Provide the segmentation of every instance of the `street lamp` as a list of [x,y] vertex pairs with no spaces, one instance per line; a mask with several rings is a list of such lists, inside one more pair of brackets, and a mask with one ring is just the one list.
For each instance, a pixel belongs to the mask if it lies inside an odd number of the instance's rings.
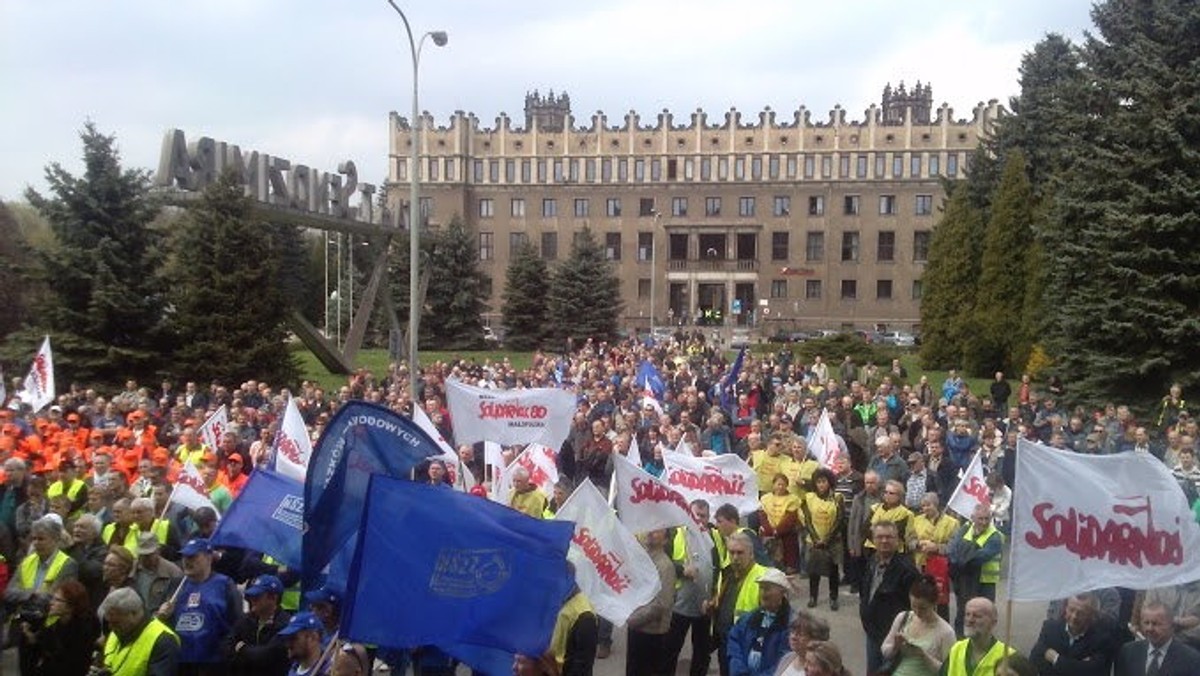
[[652,211],[653,221],[651,236],[651,252],[650,305],[650,339],[654,341],[655,317],[656,285],[657,268],[656,263],[656,241],[659,221],[662,214],[657,208]]
[[409,362],[410,396],[414,407],[418,405],[418,386],[417,382],[418,366],[418,333],[420,312],[419,285],[419,237],[420,233],[419,174],[419,129],[418,74],[420,54],[426,38],[431,38],[436,47],[446,46],[449,35],[444,31],[433,31],[424,33],[419,40],[414,40],[413,32],[406,16],[393,0],[386,1],[402,19],[410,46],[412,61],[412,114],[410,128],[410,158],[409,171],[410,189],[409,206],[410,254],[409,337]]

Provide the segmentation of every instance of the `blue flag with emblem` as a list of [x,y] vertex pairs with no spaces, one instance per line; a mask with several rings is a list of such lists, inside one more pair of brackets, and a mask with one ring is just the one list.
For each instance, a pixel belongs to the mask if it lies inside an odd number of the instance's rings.
[[644,391],[647,389],[651,391],[656,399],[662,399],[665,389],[665,385],[657,368],[648,360],[642,360],[638,368],[636,375],[636,384],[638,389]]
[[446,488],[377,475],[371,477],[366,506],[349,575],[341,622],[341,635],[352,640],[396,649],[433,644],[450,653],[477,652],[540,655],[547,650],[558,612],[574,585],[565,558],[574,530],[574,523],[532,518],[503,505]]
[[734,393],[734,388],[743,365],[744,357],[747,349],[744,345],[739,352],[730,370],[720,382],[718,394],[721,407],[728,412],[732,411],[737,402],[737,399]]
[[239,547],[265,553],[291,569],[300,570],[302,561],[301,546],[304,513],[303,506],[304,485],[299,482],[264,469],[256,469],[251,475],[239,495],[232,503],[210,539],[214,545]]
[[415,423],[384,407],[362,401],[351,401],[338,410],[317,442],[310,460],[304,490],[303,583],[305,591],[325,586],[339,592],[345,589],[346,577],[363,514],[369,480],[374,473],[407,479],[420,461],[443,452]]

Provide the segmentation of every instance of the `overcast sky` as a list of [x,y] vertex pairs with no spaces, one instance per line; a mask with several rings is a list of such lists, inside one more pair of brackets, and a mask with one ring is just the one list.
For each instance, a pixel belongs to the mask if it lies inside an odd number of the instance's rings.
[[[888,82],[932,82],[935,107],[946,101],[961,119],[978,102],[1015,95],[1019,60],[1046,32],[1059,32],[1077,41],[1089,24],[1090,3],[1077,0],[842,2],[799,0],[518,0],[506,3],[480,0],[398,1],[418,31],[447,30],[451,39],[444,49],[428,44],[422,55],[420,105],[444,125],[455,110],[472,111],[489,127],[503,110],[520,126],[526,90],[568,91],[577,120],[585,124],[601,109],[615,125],[633,108],[646,120],[668,107],[679,121],[699,107],[718,117],[732,106],[752,117],[768,105],[786,119],[802,104],[820,121],[839,102],[856,121]],[[401,21],[385,0],[0,0],[0,200],[20,199],[27,184],[44,191],[43,167],[53,160],[81,173],[78,131],[89,118],[104,132],[116,135],[125,166],[156,167],[164,130],[179,127],[192,139],[203,135],[331,171],[345,158],[357,162],[361,181],[381,183],[386,166],[388,110],[410,111],[411,63]]]

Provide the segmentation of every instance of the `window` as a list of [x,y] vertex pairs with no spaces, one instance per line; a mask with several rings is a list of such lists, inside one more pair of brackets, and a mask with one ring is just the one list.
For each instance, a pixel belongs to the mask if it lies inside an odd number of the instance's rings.
[[753,217],[755,212],[755,197],[744,197],[739,197],[739,216],[748,217]]
[[479,218],[492,218],[494,215],[494,200],[490,198],[483,198],[479,200]]
[[494,259],[494,233],[490,232],[479,232],[479,253],[481,261],[489,261]]
[[537,160],[537,179],[538,183],[545,183],[547,178],[547,164],[545,160]]
[[457,164],[455,158],[445,158],[444,161],[444,171],[443,169],[444,176],[447,181],[452,181],[456,180],[456,170]]
[[476,183],[482,183],[484,174],[484,162],[481,160],[476,160],[473,164],[473,181]]
[[859,252],[860,234],[856,231],[842,233],[841,262],[859,262]]
[[757,181],[762,179],[762,157],[754,156],[751,161],[751,179]]
[[796,177],[798,168],[797,157],[795,156],[787,156],[786,168],[787,178],[792,179]]
[[850,178],[850,157],[847,155],[842,155],[839,160],[839,178]]
[[532,180],[532,162],[528,158],[521,161],[521,179],[522,183],[529,184]]
[[618,182],[629,182],[629,175],[628,162],[624,159],[617,159],[618,177]]
[[678,161],[675,159],[667,159],[667,180],[677,180],[678,176]]
[[493,279],[489,276],[484,275],[481,279],[480,293],[483,298],[491,298],[493,291]]
[[857,299],[857,284],[856,280],[841,280],[841,299],[846,300],[853,300]]
[[784,217],[790,215],[790,196],[775,196],[773,212],[776,217]]
[[568,175],[568,181],[571,183],[575,183],[579,182],[579,160],[573,159],[567,159]]
[[947,156],[947,175],[952,178],[957,176],[958,172],[958,153],[952,153]]
[[638,279],[638,296],[639,300],[644,300],[649,298],[651,293],[651,279]]
[[557,208],[556,199],[552,198],[544,198],[542,201],[542,217],[546,218],[555,217],[557,216]]
[[611,218],[620,217],[621,215],[621,202],[619,198],[608,198],[606,201],[606,216]]
[[859,195],[846,195],[844,198],[844,215],[859,215],[861,208],[861,199]]
[[832,158],[829,156],[822,156],[822,167],[821,172],[822,178],[829,179],[832,175]]
[[585,181],[589,183],[594,183],[596,180],[596,170],[595,159],[584,159],[585,165]]
[[523,217],[526,215],[525,204],[525,200],[522,198],[512,198],[510,205],[510,213],[512,217]]
[[612,261],[619,261],[621,258],[621,233],[605,233],[605,255],[607,260]]
[[671,212],[672,216],[677,217],[683,217],[687,216],[687,197],[673,197],[672,199]]
[[821,262],[824,258],[824,243],[825,237],[823,232],[808,232],[806,238],[806,262]]
[[810,279],[805,281],[805,296],[806,300],[817,300],[821,299],[822,293],[822,284],[821,280],[814,280]]
[[768,162],[768,175],[770,179],[774,180],[779,178],[780,170],[780,161],[778,155],[770,155]]
[[911,290],[913,300],[920,300],[923,295],[923,281],[918,279],[919,280],[913,280],[912,285],[912,292]]
[[884,153],[876,153],[875,157],[874,178],[880,179],[885,178],[886,159]]
[[915,201],[915,214],[919,216],[932,215],[933,195],[917,195]]
[[419,213],[421,218],[427,223],[431,219],[433,211],[433,198],[429,197],[421,197],[419,201]]
[[707,181],[711,180],[712,174],[712,162],[711,158],[705,157],[701,159],[700,170],[700,179],[703,181]]
[[640,262],[650,262],[655,255],[653,250],[654,244],[652,232],[638,232],[638,239],[637,260]]
[[586,198],[576,198],[573,203],[574,211],[574,216],[577,218],[584,218],[588,217],[590,210],[590,200]]
[[489,183],[500,183],[500,160],[491,160],[488,167],[489,177]]
[[508,183],[516,183],[516,160],[506,160],[505,167],[505,181]]
[[644,182],[645,178],[645,160],[641,159],[635,160],[634,178],[635,182]]
[[881,195],[879,203],[879,213],[882,215],[895,215],[897,212],[897,200],[895,195]]
[[895,231],[881,231],[878,233],[877,252],[877,262],[890,262],[894,261],[895,245]]
[[818,195],[813,196],[809,196],[808,203],[808,212],[810,216],[822,216],[824,213],[824,196]]
[[541,235],[541,255],[544,260],[552,261],[557,259],[558,245],[557,232],[543,232]]
[[814,177],[815,169],[815,160],[811,155],[804,158],[804,179],[810,179]]
[[693,181],[695,178],[695,161],[691,158],[684,159],[684,179],[687,181]]
[[742,156],[735,159],[735,180],[745,180],[745,160]]
[[876,285],[876,294],[877,300],[891,300],[893,292],[893,281],[889,279],[887,280],[877,280]]
[[553,161],[553,178],[554,182],[559,183],[564,182],[564,177],[563,162],[560,158]]
[[910,161],[910,170],[909,175],[914,178],[918,178],[921,176],[922,166],[922,160],[920,155],[916,153],[913,153]]
[[612,181],[612,160],[609,158],[603,158],[601,161],[601,181],[607,183]]
[[787,280],[772,280],[770,290],[770,298],[775,299],[782,299],[788,297]]
[[399,181],[407,181],[408,177],[408,167],[407,160],[401,158],[397,163],[397,176]]
[[931,232],[927,230],[919,230],[914,232],[914,249],[913,258],[914,262],[927,262],[928,260]]
[[935,153],[930,156],[928,165],[929,169],[929,174],[932,178],[938,176],[940,172],[940,159],[939,155]]
[[428,172],[427,179],[430,181],[438,181],[439,164],[436,158],[430,158],[428,161]]
[[719,216],[721,212],[721,197],[707,197],[705,201],[705,214],[710,217]]
[[655,200],[652,198],[639,198],[639,216],[646,217],[653,216],[655,211]]
[[903,177],[904,169],[904,160],[903,155],[899,153],[895,153],[893,156],[893,163],[892,172],[893,178],[899,178]]
[[659,159],[655,158],[650,160],[651,178],[652,181],[657,182],[662,180],[662,174],[661,163]]
[[528,237],[526,233],[522,232],[511,232],[509,235],[509,253],[510,259],[528,243]]
[[868,168],[868,157],[864,154],[859,154],[856,159],[856,178],[867,178]]
[[789,232],[772,232],[772,260],[780,261],[784,261],[788,260],[789,254]]
[[718,180],[723,181],[728,180],[729,170],[729,162],[727,157],[720,157],[718,160]]

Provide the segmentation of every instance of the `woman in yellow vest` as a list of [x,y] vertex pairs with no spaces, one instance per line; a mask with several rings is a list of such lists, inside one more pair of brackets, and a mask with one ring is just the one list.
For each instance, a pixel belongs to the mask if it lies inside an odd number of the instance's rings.
[[111,629],[105,641],[103,652],[103,667],[113,676],[148,676],[152,665],[156,668],[155,673],[176,673],[181,646],[178,637],[167,625],[146,613],[140,596],[132,588],[120,588],[112,591],[100,605],[99,613]]
[[[36,614],[45,617],[50,596],[57,583],[78,578],[78,564],[60,549],[64,533],[59,515],[51,514],[34,521],[30,530],[31,553],[22,560],[8,586],[4,598],[7,607],[17,609],[13,620],[20,621],[22,617]],[[21,673],[33,673],[35,652],[30,649],[23,632],[17,631],[16,635]]]
[[808,556],[807,565],[810,592],[809,609],[817,605],[820,580],[821,576],[827,576],[829,583],[830,610],[838,611],[838,588],[843,546],[842,518],[844,507],[842,496],[833,490],[837,482],[836,477],[832,471],[826,468],[820,468],[813,475],[814,490],[807,493],[802,503],[802,518],[805,524]]
[[[902,553],[905,549],[907,534],[912,524],[913,514],[903,503],[906,488],[903,483],[895,480],[889,480],[885,484],[882,496],[882,501],[872,507],[870,522],[873,525],[882,521],[889,521],[896,524],[898,531],[899,544],[898,551]],[[874,545],[868,538],[863,546],[874,550]]]
[[929,492],[921,499],[920,506],[921,512],[914,517],[906,537],[908,550],[912,553],[914,562],[918,569],[925,572],[934,578],[938,586],[937,613],[944,619],[949,620],[948,607],[950,586],[949,565],[947,554],[949,543],[959,525],[958,519],[940,509],[940,500],[937,492]]
[[788,478],[782,474],[777,474],[773,481],[773,492],[760,497],[761,508],[759,532],[762,537],[773,544],[768,547],[776,564],[786,569],[787,574],[793,574],[797,571],[799,554],[798,535],[801,524],[800,511],[800,500],[790,492]]
[[771,493],[775,477],[783,471],[784,465],[791,460],[784,452],[788,447],[792,435],[784,432],[777,432],[771,436],[765,450],[751,450],[750,455],[750,463],[756,474],[760,496]]

